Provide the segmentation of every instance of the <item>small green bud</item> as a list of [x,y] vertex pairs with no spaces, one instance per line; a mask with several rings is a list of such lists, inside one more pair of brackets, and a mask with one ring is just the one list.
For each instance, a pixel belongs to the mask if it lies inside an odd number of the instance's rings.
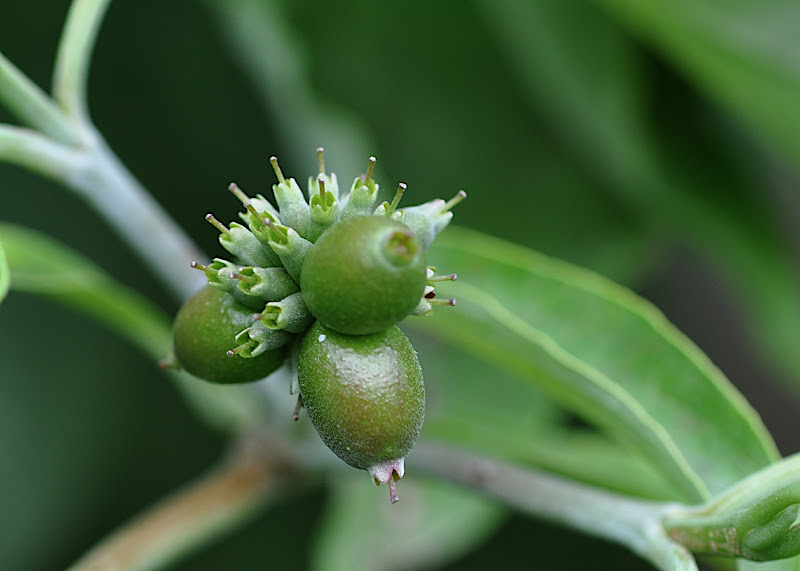
[[261,321],[268,329],[284,330],[291,333],[300,333],[306,331],[312,323],[314,319],[308,310],[304,301],[302,293],[297,292],[281,300],[268,303],[261,314]]
[[249,229],[235,222],[231,223],[228,229],[210,213],[204,218],[220,231],[219,242],[225,249],[246,264],[251,265],[268,267],[273,265],[271,254]]
[[373,206],[379,190],[379,186],[372,178],[373,171],[376,161],[375,157],[370,157],[367,172],[363,177],[357,177],[354,181],[349,194],[347,195],[346,200],[341,208],[341,219],[372,214]]
[[279,209],[280,219],[284,225],[294,228],[299,235],[306,236],[310,220],[309,206],[300,188],[294,178],[286,180],[278,164],[277,158],[273,156],[270,160],[279,182],[273,189]]
[[229,357],[238,356],[247,360],[259,357],[263,354],[271,352],[285,346],[290,342],[292,335],[286,331],[269,328],[265,325],[258,314],[254,315],[251,314],[251,321],[252,325],[240,331],[235,335],[235,339],[238,345],[227,352]]
[[325,170],[324,157],[324,149],[320,147],[317,150],[318,165],[319,167],[317,176],[308,178],[308,194],[310,200],[314,195],[321,194],[320,181],[324,184],[326,192],[332,194],[334,198],[338,200],[340,196],[338,182],[335,173],[327,174]]
[[312,249],[313,244],[298,234],[293,228],[269,222],[268,238],[270,247],[279,257],[283,265],[289,274],[295,281],[299,283],[303,264],[307,254]]
[[311,218],[308,235],[308,240],[314,242],[330,227],[339,220],[339,205],[335,196],[331,193],[327,191],[327,186],[321,175],[318,184],[319,193],[310,196],[310,214]]
[[258,299],[261,303],[259,310],[263,309],[264,305],[268,302],[280,300],[298,291],[299,287],[291,278],[283,267],[272,267],[266,268],[256,267],[244,267],[234,276],[237,282],[237,290],[246,296]]
[[256,220],[260,220],[265,217],[269,217],[278,224],[278,211],[266,198],[259,194],[252,198],[247,195],[236,183],[231,183],[227,189],[236,196],[247,210],[246,212],[240,212],[239,215],[243,222],[249,225],[253,216]]
[[190,264],[192,268],[200,270],[204,272],[210,285],[228,293],[232,293],[233,289],[237,286],[236,279],[230,276],[231,273],[239,271],[240,266],[236,265],[229,261],[219,258],[215,258],[209,265],[203,265],[195,261]]
[[402,222],[411,228],[417,235],[425,250],[429,248],[435,238],[449,223],[453,216],[451,209],[466,197],[466,193],[462,189],[451,200],[446,202],[440,198],[420,205],[399,210],[392,214],[392,218]]

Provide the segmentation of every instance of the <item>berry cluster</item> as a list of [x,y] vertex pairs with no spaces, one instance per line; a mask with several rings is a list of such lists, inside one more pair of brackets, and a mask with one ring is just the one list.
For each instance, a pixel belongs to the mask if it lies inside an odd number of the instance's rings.
[[374,207],[379,185],[371,178],[376,160],[370,157],[367,173],[355,179],[348,193],[340,193],[336,175],[325,173],[323,149],[318,149],[319,175],[308,180],[308,201],[293,177],[286,180],[274,156],[270,159],[279,183],[273,186],[277,208],[261,195],[250,198],[234,183],[228,188],[242,203],[241,221],[224,225],[209,213],[205,218],[220,231],[219,242],[234,259],[216,258],[208,265],[191,264],[205,273],[210,284],[185,303],[177,315],[174,327],[174,363],[199,378],[218,383],[256,382],[278,369],[290,358],[295,358],[296,386],[300,393],[295,418],[303,405],[323,442],[349,465],[368,471],[376,484],[388,483],[393,503],[397,499],[394,482],[404,474],[404,460],[419,435],[424,417],[425,395],[421,369],[412,345],[396,324],[410,315],[429,315],[434,305],[454,305],[455,300],[435,298],[435,282],[455,279],[456,275],[436,276],[426,261],[426,250],[452,217],[451,208],[467,195],[461,190],[449,203],[439,199],[414,207],[397,209],[406,185],[400,184],[393,200]]

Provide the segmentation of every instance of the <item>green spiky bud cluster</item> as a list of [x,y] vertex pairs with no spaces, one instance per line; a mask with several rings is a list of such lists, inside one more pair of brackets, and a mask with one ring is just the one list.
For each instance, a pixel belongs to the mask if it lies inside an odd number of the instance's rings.
[[[248,382],[263,378],[295,354],[299,390],[298,409],[304,403],[310,418],[326,445],[350,465],[368,470],[376,483],[388,483],[395,501],[394,481],[403,475],[403,461],[420,431],[424,414],[424,388],[415,350],[396,325],[408,316],[430,315],[434,305],[454,305],[455,299],[438,300],[433,287],[439,281],[455,279],[455,274],[436,276],[425,260],[427,248],[452,219],[451,208],[466,196],[462,190],[448,202],[439,199],[411,208],[397,208],[407,185],[400,183],[393,201],[375,205],[380,187],[372,178],[376,159],[370,158],[366,174],[355,178],[348,192],[340,192],[336,174],[325,172],[323,150],[318,148],[319,175],[309,178],[305,195],[294,178],[285,178],[274,156],[270,160],[278,181],[273,187],[277,207],[261,195],[250,197],[234,183],[228,188],[244,206],[238,220],[225,225],[209,213],[205,219],[220,231],[219,241],[231,259],[215,258],[205,265],[193,261],[192,266],[205,273],[209,285],[187,303],[176,318],[174,346],[175,364],[210,382]],[[287,350],[295,342],[299,350]]]

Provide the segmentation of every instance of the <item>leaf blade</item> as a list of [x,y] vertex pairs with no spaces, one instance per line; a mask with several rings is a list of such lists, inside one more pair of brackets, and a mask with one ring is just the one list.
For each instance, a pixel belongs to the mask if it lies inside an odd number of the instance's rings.
[[656,48],[701,89],[740,116],[752,129],[793,160],[796,167],[800,162],[800,140],[797,136],[800,119],[796,103],[800,88],[800,61],[797,56],[796,41],[796,23],[800,15],[796,3],[777,1],[757,3],[745,2],[709,2],[699,3],[686,1],[641,3],[628,0],[601,0],[599,4],[628,29]]
[[[44,296],[93,317],[131,342],[156,362],[164,358],[171,348],[171,322],[160,309],[136,292],[117,282],[91,261],[50,237],[28,228],[12,224],[0,223],[0,239],[7,255],[12,287],[16,290]],[[168,371],[169,375],[198,414],[211,424],[230,430],[235,430],[263,414],[264,398],[251,386],[228,387],[202,382],[185,372]]]
[[412,323],[524,375],[562,404],[584,416],[640,450],[683,491],[683,499],[703,499],[779,457],[758,416],[712,364],[652,306],[629,291],[601,277],[506,242],[461,229],[450,229],[438,239],[431,256],[440,267],[460,269],[463,280],[453,287],[462,310],[440,311],[434,319]]

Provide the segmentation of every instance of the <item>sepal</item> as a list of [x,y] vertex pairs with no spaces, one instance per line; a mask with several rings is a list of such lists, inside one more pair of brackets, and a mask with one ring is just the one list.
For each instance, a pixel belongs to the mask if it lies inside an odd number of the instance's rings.
[[267,328],[277,330],[283,330],[293,333],[298,333],[305,332],[313,322],[314,318],[306,306],[300,291],[288,296],[281,300],[268,303],[262,312],[260,320]]
[[416,206],[398,210],[392,214],[393,218],[409,226],[416,234],[425,249],[428,249],[435,238],[450,222],[453,215],[450,210],[467,196],[463,190],[448,202],[438,199]]

